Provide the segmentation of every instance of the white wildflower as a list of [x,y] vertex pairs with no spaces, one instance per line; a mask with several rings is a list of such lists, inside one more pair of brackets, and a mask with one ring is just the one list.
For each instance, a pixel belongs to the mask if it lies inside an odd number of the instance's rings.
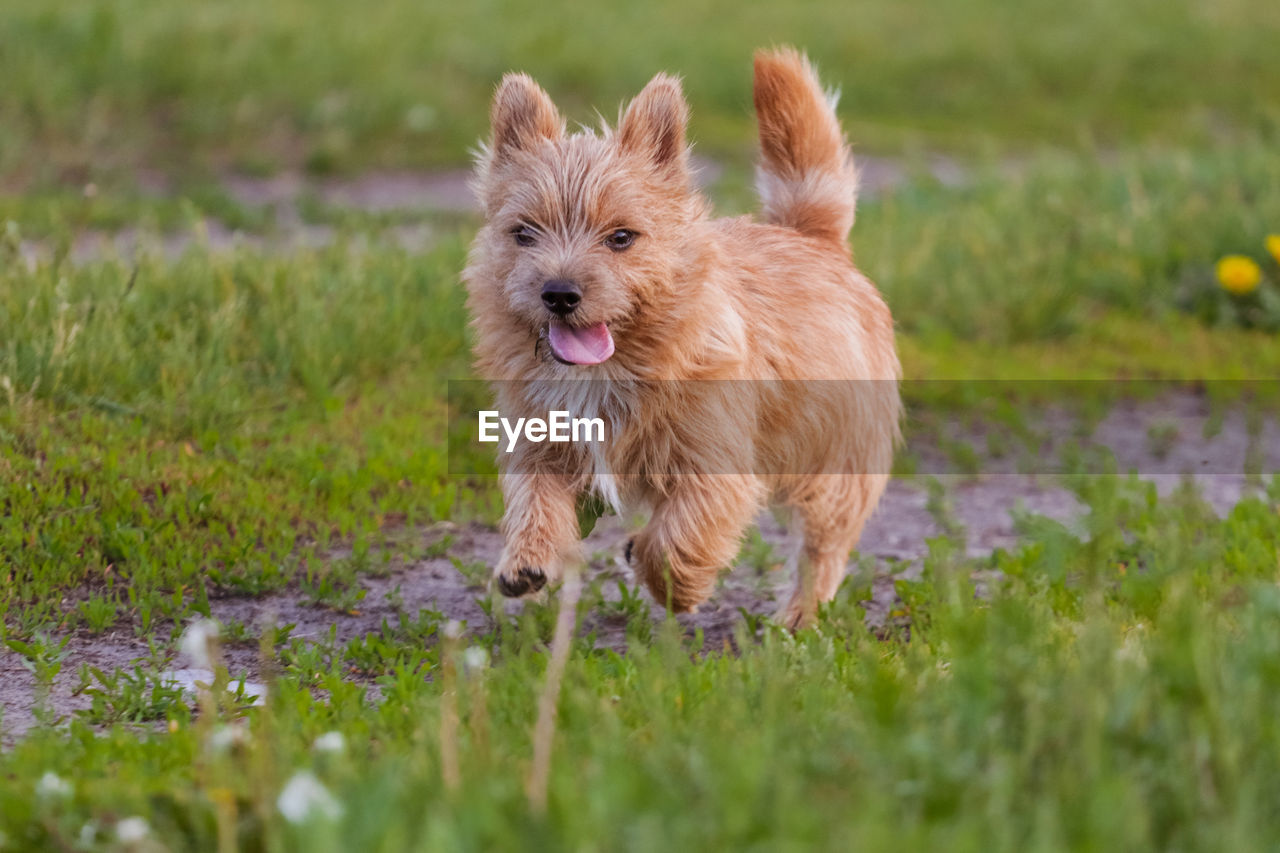
[[246,734],[243,726],[234,726],[220,725],[211,732],[206,740],[209,751],[216,753],[224,752],[245,742]]
[[291,823],[299,824],[315,817],[331,820],[337,819],[343,812],[342,805],[337,800],[311,772],[303,770],[296,773],[288,782],[278,797],[277,805],[282,815]]
[[471,646],[465,650],[462,656],[463,669],[469,674],[473,674],[482,671],[487,667],[489,659],[488,651],[484,648],[479,646]]
[[1114,653],[1116,660],[1139,667],[1145,667],[1147,663],[1146,646],[1146,625],[1140,622],[1135,624],[1125,631],[1121,644],[1116,649]]
[[444,637],[451,640],[455,640],[461,637],[463,633],[463,627],[461,622],[457,620],[451,620],[442,628],[442,633]]
[[69,797],[72,792],[72,784],[50,771],[43,774],[35,786],[35,791],[38,797],[46,799]]
[[[217,675],[214,670],[205,668],[186,668],[166,671],[159,674],[159,682],[168,687],[180,688],[189,697],[196,698],[205,696],[216,679]],[[259,706],[266,704],[267,687],[263,684],[245,680],[232,679],[227,685],[228,694],[243,697],[250,705]]]
[[313,744],[313,748],[316,752],[334,754],[339,754],[345,751],[346,744],[344,735],[339,731],[330,731],[316,738]]
[[122,844],[135,844],[147,838],[150,834],[150,827],[147,821],[139,815],[121,819],[116,825],[116,837]]
[[214,655],[214,645],[220,633],[219,625],[216,621],[208,619],[200,619],[190,624],[180,639],[180,650],[196,667],[207,668],[212,666]]

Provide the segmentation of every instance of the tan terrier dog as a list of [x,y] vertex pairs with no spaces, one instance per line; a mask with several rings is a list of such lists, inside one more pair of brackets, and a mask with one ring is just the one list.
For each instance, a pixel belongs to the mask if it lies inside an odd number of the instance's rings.
[[891,315],[873,284],[852,265],[847,236],[855,217],[857,175],[833,105],[804,56],[785,48],[756,54],[754,97],[762,151],[758,177],[763,223],[747,217],[714,219],[693,182],[685,133],[688,111],[678,79],[659,73],[625,109],[616,128],[569,133],[548,95],[526,74],[508,74],[498,87],[491,111],[492,135],[478,157],[476,186],[485,216],[465,269],[479,375],[493,381],[502,415],[544,417],[551,407],[601,417],[609,426],[608,444],[523,442],[502,460],[505,548],[494,573],[497,586],[508,597],[535,591],[581,561],[577,501],[593,492],[616,506],[648,507],[651,519],[627,546],[627,558],[657,600],[683,612],[709,597],[719,572],[734,561],[744,531],[770,499],[793,508],[804,529],[797,584],[781,616],[792,628],[804,624],[837,592],[851,551],[886,485],[899,429],[898,366]]

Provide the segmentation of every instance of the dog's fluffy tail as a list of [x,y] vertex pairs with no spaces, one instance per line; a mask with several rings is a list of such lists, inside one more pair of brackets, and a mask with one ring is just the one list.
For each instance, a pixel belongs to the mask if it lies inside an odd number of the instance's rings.
[[758,167],[757,188],[762,200],[764,217],[768,222],[793,228],[805,234],[844,244],[855,217],[857,174],[835,112],[836,92],[824,92],[813,68],[805,56],[790,47],[757,52],[754,59],[754,103],[759,126],[761,161]]

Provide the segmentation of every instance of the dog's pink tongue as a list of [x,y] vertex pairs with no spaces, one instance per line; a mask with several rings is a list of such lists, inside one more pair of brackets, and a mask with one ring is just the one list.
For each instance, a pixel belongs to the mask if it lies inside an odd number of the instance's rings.
[[549,343],[555,355],[563,361],[581,365],[590,365],[602,363],[614,354],[614,342],[606,324],[602,322],[585,328],[575,328],[558,321],[552,321],[548,330]]

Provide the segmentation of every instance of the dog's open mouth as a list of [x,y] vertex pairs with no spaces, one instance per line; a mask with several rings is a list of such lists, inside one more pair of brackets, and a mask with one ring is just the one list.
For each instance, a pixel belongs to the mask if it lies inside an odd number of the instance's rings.
[[573,327],[557,319],[552,319],[547,330],[547,339],[553,356],[563,364],[590,365],[602,363],[612,356],[615,348],[613,339],[606,323],[602,322],[582,328]]

